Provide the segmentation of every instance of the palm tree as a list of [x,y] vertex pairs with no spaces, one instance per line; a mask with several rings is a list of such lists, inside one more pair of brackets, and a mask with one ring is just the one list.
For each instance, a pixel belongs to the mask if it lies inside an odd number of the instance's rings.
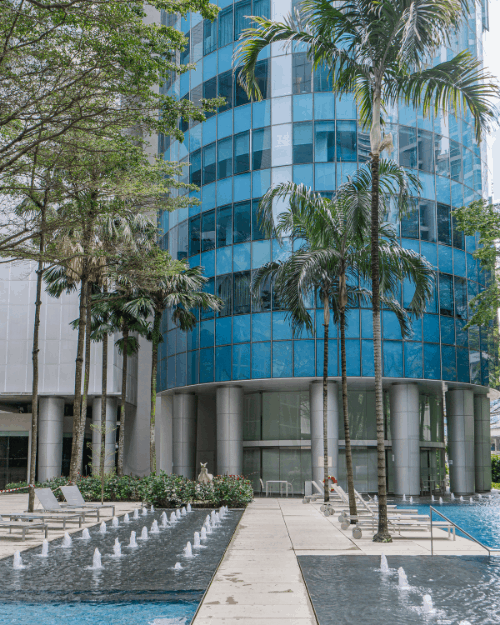
[[[253,279],[252,290],[256,292],[263,281],[271,279],[277,296],[291,320],[294,333],[303,329],[314,332],[313,321],[306,307],[307,298],[312,295],[323,306],[324,322],[323,407],[324,472],[324,499],[329,501],[327,426],[328,347],[330,310],[335,322],[340,325],[342,394],[344,420],[345,452],[350,514],[356,516],[356,507],[349,421],[345,343],[346,311],[359,307],[359,299],[371,300],[373,293],[368,289],[350,285],[364,284],[370,276],[371,258],[370,232],[371,228],[371,172],[365,166],[338,189],[332,200],[324,198],[302,185],[283,183],[268,191],[260,203],[259,216],[268,235],[275,237],[281,244],[285,235],[302,242],[300,246],[287,260],[268,263],[258,270]],[[413,282],[416,288],[410,307],[411,316],[419,316],[424,312],[426,301],[431,298],[434,272],[430,264],[419,255],[400,246],[397,234],[392,226],[379,220],[379,248],[381,279],[381,299],[386,307],[395,313],[400,323],[403,336],[408,336],[410,329],[407,312],[400,305],[398,287],[405,278]],[[381,192],[379,198],[381,213],[397,190],[400,211],[410,209],[409,191],[414,178],[392,162],[381,161]],[[290,204],[274,223],[273,204],[275,199],[288,200]]]
[[156,246],[149,251],[149,263],[147,268],[145,259],[141,258],[139,270],[133,272],[136,283],[141,285],[136,298],[123,307],[123,310],[138,318],[151,318],[148,337],[152,344],[150,435],[150,473],[156,472],[155,428],[158,346],[162,340],[161,327],[161,320],[165,310],[171,310],[172,320],[183,331],[191,330],[196,324],[198,318],[193,310],[204,309],[220,310],[224,302],[219,298],[202,290],[207,280],[203,275],[203,268],[199,266],[191,268],[184,262],[172,260],[170,254]]
[[239,79],[249,95],[260,99],[261,95],[255,73],[255,67],[260,51],[272,43],[280,42],[286,46],[299,45],[305,46],[315,69],[321,66],[328,68],[334,91],[339,94],[354,93],[358,104],[360,121],[370,132],[372,185],[371,194],[371,268],[375,382],[375,404],[377,427],[379,526],[373,541],[380,542],[390,540],[387,523],[386,474],[384,437],[380,312],[379,237],[379,179],[380,155],[384,149],[392,150],[392,136],[382,134],[383,114],[386,107],[395,105],[400,100],[416,108],[422,106],[424,116],[450,107],[455,113],[468,108],[474,119],[477,141],[494,116],[492,100],[498,96],[500,90],[467,50],[449,60],[431,67],[431,61],[442,45],[452,47],[451,39],[464,20],[464,14],[468,9],[468,0],[437,0],[424,4],[416,0],[305,0],[300,6],[281,23],[253,16],[256,27],[245,30],[241,36],[242,42],[235,54],[235,65],[241,64]]

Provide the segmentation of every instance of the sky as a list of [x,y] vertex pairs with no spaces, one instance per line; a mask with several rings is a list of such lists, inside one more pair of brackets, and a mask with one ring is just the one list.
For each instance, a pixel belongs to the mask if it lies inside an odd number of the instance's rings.
[[[485,33],[484,44],[484,65],[497,79],[500,84],[500,40],[499,36],[500,18],[500,0],[489,0],[489,21],[490,31]],[[487,140],[490,148],[489,152],[490,186],[490,193],[492,189],[493,198],[500,201],[500,129],[497,127]]]

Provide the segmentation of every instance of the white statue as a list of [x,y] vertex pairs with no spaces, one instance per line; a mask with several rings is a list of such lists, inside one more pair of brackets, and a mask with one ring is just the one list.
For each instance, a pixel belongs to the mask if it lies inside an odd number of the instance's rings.
[[200,473],[198,477],[198,482],[202,483],[203,484],[210,484],[213,480],[213,475],[208,473],[207,470],[207,463],[200,463],[201,469]]

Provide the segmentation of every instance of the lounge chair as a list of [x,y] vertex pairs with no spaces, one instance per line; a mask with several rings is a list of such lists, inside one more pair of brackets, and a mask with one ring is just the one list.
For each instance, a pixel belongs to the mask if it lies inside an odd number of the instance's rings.
[[45,538],[47,538],[48,532],[48,524],[41,522],[29,522],[6,520],[0,515],[0,528],[9,528],[9,534],[11,534],[13,529],[21,529],[22,533],[22,540],[25,541],[25,537],[27,532],[34,529],[39,529],[44,532]]
[[64,507],[59,503],[54,494],[50,488],[41,488],[39,489],[35,488],[35,493],[42,506],[44,513],[46,512],[58,514],[80,514],[84,523],[86,515],[96,515],[98,522],[100,519],[100,513],[99,509],[90,510],[80,507],[66,506]]
[[65,530],[67,522],[78,522],[80,529],[82,526],[82,521],[85,521],[84,514],[77,512],[69,512],[55,513],[39,511],[32,513],[27,512],[17,513],[3,513],[3,517],[13,521],[33,521],[37,520],[43,522],[49,521],[52,522],[62,522],[63,526],[63,530]]
[[115,516],[115,504],[102,504],[85,502],[84,498],[79,490],[78,486],[74,485],[75,486],[62,486],[60,488],[66,500],[66,504],[61,505],[66,508],[72,508],[93,509],[99,511],[107,508],[112,510],[112,516]]

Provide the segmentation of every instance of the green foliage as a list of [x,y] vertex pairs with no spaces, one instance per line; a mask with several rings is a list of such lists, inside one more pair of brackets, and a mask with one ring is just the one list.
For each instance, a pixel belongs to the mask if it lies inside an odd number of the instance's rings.
[[[241,476],[215,476],[211,485],[199,484],[195,481],[186,478],[162,472],[144,477],[126,476],[120,477],[113,474],[105,476],[104,491],[104,501],[147,501],[158,507],[179,507],[187,503],[195,504],[203,504],[213,507],[225,505],[232,507],[244,507],[253,500],[253,489],[250,481]],[[86,501],[101,501],[101,482],[100,477],[89,476],[85,477],[80,476],[77,481],[77,485]],[[37,482],[36,486],[54,489],[69,483],[68,478],[61,476],[42,484]],[[8,484],[6,488],[17,488],[25,486],[26,482]],[[63,500],[62,493],[59,498]]]
[[492,478],[492,482],[495,483],[500,483],[500,456],[496,455],[492,455],[491,458]]

